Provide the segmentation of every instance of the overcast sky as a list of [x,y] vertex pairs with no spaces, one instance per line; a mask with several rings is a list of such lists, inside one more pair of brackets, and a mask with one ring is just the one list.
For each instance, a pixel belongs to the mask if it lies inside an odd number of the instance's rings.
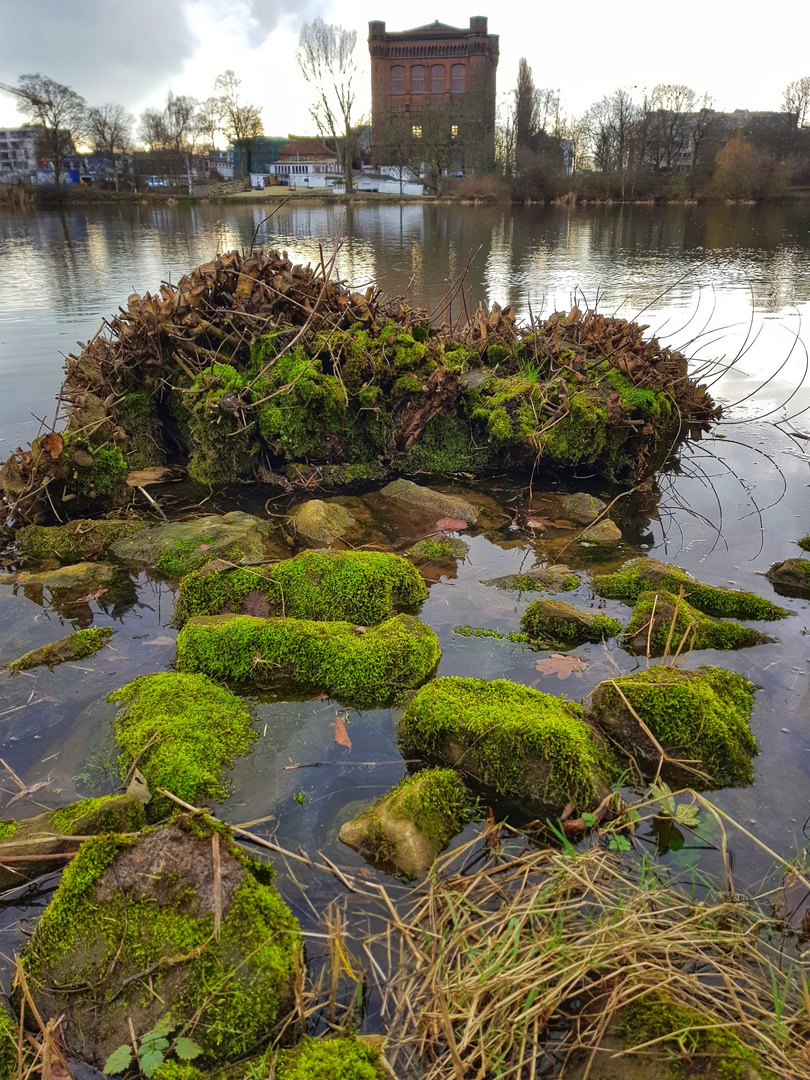
[[[311,133],[308,106],[311,92],[295,66],[295,47],[302,22],[317,16],[357,31],[360,72],[359,109],[368,111],[370,100],[366,30],[369,19],[385,19],[390,30],[403,30],[437,19],[467,27],[470,15],[488,14],[490,31],[500,35],[499,97],[514,86],[519,56],[525,55],[533,68],[536,85],[559,90],[565,111],[576,114],[618,86],[644,88],[663,82],[681,82],[713,96],[717,108],[779,109],[786,83],[810,73],[810,4],[805,0],[787,0],[754,20],[726,0],[683,0],[676,6],[630,0],[613,5],[587,0],[569,6],[500,0],[499,4],[474,6],[454,0],[412,0],[408,5],[382,0],[136,0],[0,0],[0,82],[14,84],[22,73],[38,71],[71,86],[91,103],[121,102],[137,115],[147,106],[163,104],[168,89],[202,98],[211,95],[216,74],[232,67],[242,79],[245,99],[261,106],[266,134]],[[0,90],[0,126],[20,124],[14,97]]]

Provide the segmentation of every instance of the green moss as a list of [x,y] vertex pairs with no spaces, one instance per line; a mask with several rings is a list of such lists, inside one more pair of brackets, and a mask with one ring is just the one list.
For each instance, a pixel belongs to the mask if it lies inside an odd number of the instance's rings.
[[232,365],[215,363],[211,367],[197,377],[187,392],[173,394],[170,400],[172,409],[188,448],[188,476],[201,483],[216,484],[237,481],[251,475],[251,461],[256,449],[255,425],[252,419],[245,416],[239,395],[244,385],[242,375]]
[[[18,1037],[18,1022],[0,1005],[0,1080],[11,1080],[18,1075],[18,1055],[17,1051]],[[25,1058],[28,1056],[24,1041],[23,1046],[24,1066],[25,1070]]]
[[179,578],[204,565],[211,559],[208,550],[200,549],[212,543],[212,537],[205,535],[197,538],[182,540],[175,540],[170,547],[161,554],[155,563],[154,569],[158,575],[167,578]]
[[[746,1080],[751,1074],[749,1066],[753,1066],[761,1080],[776,1080],[776,1076],[766,1068],[760,1056],[728,1027],[727,1019],[706,1014],[675,1003],[664,992],[652,991],[637,998],[632,1004],[621,1009],[612,1030],[630,1047],[643,1045],[656,1040],[664,1052],[670,1051],[673,1058],[671,1075],[675,1078],[683,1075],[688,1060],[687,1075],[715,1077],[719,1080]],[[684,1059],[683,1046],[688,1046],[688,1057]]]
[[671,652],[676,653],[683,640],[684,648],[730,650],[754,646],[776,640],[738,623],[710,618],[683,599],[678,604],[678,597],[668,591],[642,592],[636,602],[631,620],[626,629],[624,643],[631,651],[646,653],[648,646],[650,656],[662,656],[669,640]]
[[463,625],[455,627],[453,632],[461,636],[467,637],[488,638],[506,640],[512,642],[529,643],[529,636],[524,633],[515,632],[505,633],[486,628],[480,628]]
[[135,389],[126,393],[117,407],[117,421],[127,434],[126,458],[130,469],[142,469],[165,464],[166,456],[163,445],[161,425],[156,409],[156,394],[143,389]]
[[124,489],[128,467],[121,450],[117,447],[102,447],[93,453],[93,485],[97,496],[111,503],[115,503]]
[[439,539],[426,539],[418,542],[406,553],[411,556],[438,562],[453,559],[463,559],[469,551],[469,546],[459,538],[443,537]]
[[19,830],[20,826],[19,822],[10,820],[2,820],[0,823],[0,840],[5,840],[14,836]]
[[668,666],[657,665],[644,671],[600,684],[593,697],[592,716],[630,755],[638,751],[639,739],[638,725],[627,717],[625,705],[616,687],[620,688],[632,707],[671,757],[692,761],[699,759],[701,770],[708,773],[716,786],[751,783],[753,779],[752,757],[759,751],[748,724],[753,702],[753,685],[740,674],[713,667],[703,667],[694,671]]
[[810,536],[805,536],[797,542],[799,547],[806,551],[810,551]]
[[93,627],[77,631],[54,642],[27,653],[7,666],[10,672],[18,672],[44,665],[52,666],[65,662],[85,659],[95,654],[107,644],[115,631],[112,627]]
[[682,585],[686,598],[693,607],[706,614],[718,617],[773,621],[788,616],[791,612],[754,593],[708,585],[694,580],[687,572],[676,566],[663,563],[654,559],[640,558],[626,563],[617,573],[594,576],[592,586],[597,595],[630,603],[635,602],[641,593],[653,589],[661,589],[677,594]]
[[453,837],[464,827],[470,816],[469,797],[465,787],[457,773],[449,769],[431,768],[405,778],[384,797],[396,806],[396,816],[413,822],[416,828],[441,850],[445,848]]
[[316,1039],[305,1037],[294,1050],[281,1052],[276,1069],[276,1080],[384,1080],[386,1073],[381,1062],[380,1051],[351,1036],[342,1036]]
[[519,574],[509,575],[482,582],[487,586],[493,586],[501,589],[525,592],[535,591],[539,592],[548,591],[552,592],[569,591],[577,589],[581,583],[579,575],[572,572],[562,575],[552,569],[533,571],[528,574]]
[[366,626],[376,625],[401,610],[412,610],[427,597],[426,586],[416,569],[404,558],[384,552],[329,552],[305,551],[294,558],[261,568],[237,568],[214,571],[199,570],[184,577],[181,582],[176,612],[179,622],[197,616],[241,611],[253,604],[253,614],[312,619],[346,620]]
[[157,820],[172,809],[170,801],[157,794],[158,789],[165,789],[196,807],[211,799],[225,799],[229,789],[222,769],[232,767],[235,758],[248,752],[255,736],[249,712],[238,697],[200,674],[163,672],[140,677],[109,696],[109,700],[121,705],[115,725],[115,740],[121,751],[119,766],[121,776],[125,777],[135,759],[153,794],[147,810],[150,820]]
[[268,683],[282,679],[298,690],[319,690],[348,703],[383,705],[397,700],[404,690],[420,685],[433,671],[441,655],[437,636],[428,626],[409,615],[398,615],[369,630],[346,622],[319,622],[286,618],[261,619],[248,616],[199,617],[187,622],[177,638],[177,665],[180,671],[202,672],[220,681]]
[[103,554],[111,544],[146,527],[146,523],[138,521],[77,519],[60,526],[29,526],[19,530],[15,538],[18,551],[27,558],[38,559],[58,559],[63,565],[78,562]]
[[[533,796],[548,804],[561,807],[570,801],[579,807],[592,805],[612,766],[583,721],[582,706],[508,681],[441,677],[425,685],[409,703],[398,725],[398,740],[408,752],[412,750],[430,760],[443,760],[450,744],[464,748],[459,764],[503,796]],[[547,763],[549,773],[539,788],[535,774],[528,766],[532,758]]]
[[146,825],[146,817],[143,805],[135,799],[125,795],[115,795],[86,799],[73,803],[52,812],[50,816],[51,827],[57,832],[66,835],[90,835],[100,833],[110,833],[137,832]]
[[402,459],[395,461],[397,471],[406,475],[420,473],[435,475],[452,475],[458,473],[478,474],[494,465],[497,459],[488,445],[484,435],[479,441],[469,420],[449,410],[438,414],[428,421],[419,440],[409,449]]
[[521,617],[521,627],[530,640],[555,642],[569,646],[590,642],[599,642],[616,636],[622,632],[622,624],[616,620],[603,614],[593,615],[575,608],[569,604],[546,598],[532,602]]
[[[75,1008],[79,991],[82,1005],[102,1022],[107,1016],[149,1015],[164,986],[171,997],[173,1018],[195,1018],[188,1033],[202,1045],[209,1064],[225,1061],[251,1049],[286,1011],[290,1003],[290,986],[300,948],[297,923],[275,889],[255,876],[252,865],[227,838],[225,850],[244,870],[222,919],[219,939],[214,940],[213,914],[202,913],[184,880],[172,881],[168,874],[153,885],[125,889],[110,887],[103,902],[98,899],[97,886],[118,855],[134,845],[135,840],[107,834],[86,842],[66,870],[61,883],[20,959],[29,977],[65,1010]],[[186,829],[200,838],[198,858],[210,858],[212,827],[199,820],[194,830],[183,820],[172,828]],[[227,826],[217,831],[229,838]],[[156,904],[154,892],[162,897]]]
[[153,1074],[152,1080],[206,1080],[206,1075],[193,1065],[187,1063],[171,1060],[163,1062]]

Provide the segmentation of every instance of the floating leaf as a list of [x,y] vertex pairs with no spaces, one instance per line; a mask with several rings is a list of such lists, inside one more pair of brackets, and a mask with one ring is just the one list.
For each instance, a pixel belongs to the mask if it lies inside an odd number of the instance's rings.
[[557,674],[558,679],[564,679],[573,674],[581,678],[582,671],[587,667],[587,663],[578,657],[567,654],[552,654],[547,658],[538,659],[535,663],[536,670],[545,675]]
[[677,823],[688,828],[695,828],[700,824],[699,809],[695,805],[689,804],[679,804],[676,810],[675,819]]
[[78,598],[74,603],[89,603],[97,600],[107,592],[106,588],[101,587],[91,591],[85,595]]
[[131,1064],[133,1055],[132,1048],[125,1044],[120,1046],[110,1054],[105,1063],[102,1071],[109,1076],[125,1072]]
[[175,1047],[175,1052],[178,1058],[185,1061],[192,1060],[203,1053],[203,1048],[195,1041],[186,1037],[178,1037]]
[[435,529],[441,531],[459,531],[467,528],[467,521],[463,519],[457,518],[446,517],[439,520],[436,524]]
[[662,780],[651,786],[651,798],[659,802],[663,813],[671,817],[675,817],[675,804],[670,787]]
[[344,720],[338,715],[335,719],[335,730],[334,741],[350,750],[352,745]]

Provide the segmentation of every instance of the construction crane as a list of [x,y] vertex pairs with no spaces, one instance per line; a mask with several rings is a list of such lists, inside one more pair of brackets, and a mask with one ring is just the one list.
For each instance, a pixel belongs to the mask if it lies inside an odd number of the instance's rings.
[[0,89],[24,99],[34,105],[41,107],[53,106],[53,102],[49,99],[41,98],[28,92],[20,90],[19,88],[0,82]]

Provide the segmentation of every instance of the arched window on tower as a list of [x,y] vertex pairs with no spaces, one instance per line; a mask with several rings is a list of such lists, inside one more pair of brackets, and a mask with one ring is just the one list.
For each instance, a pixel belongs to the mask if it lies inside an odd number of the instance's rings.
[[433,65],[431,69],[431,93],[443,93],[445,88],[445,69],[443,65]]
[[453,93],[463,93],[465,90],[465,69],[464,65],[457,64],[452,66],[451,71],[451,89]]
[[405,68],[402,66],[393,66],[391,69],[391,93],[396,95],[405,93]]
[[411,67],[411,93],[417,94],[421,94],[425,92],[425,69],[423,65],[415,65]]

